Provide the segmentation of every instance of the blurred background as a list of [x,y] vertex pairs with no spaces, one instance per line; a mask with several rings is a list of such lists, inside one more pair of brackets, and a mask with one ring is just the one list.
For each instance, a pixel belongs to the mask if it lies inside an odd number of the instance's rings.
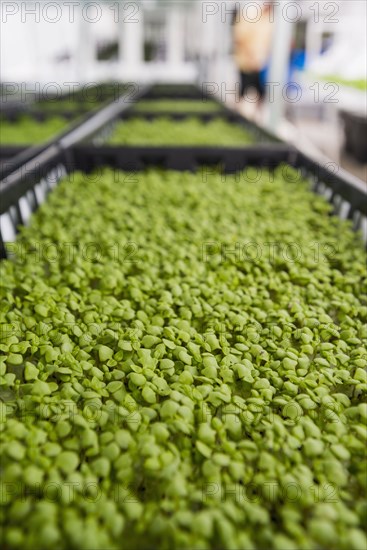
[[[367,111],[366,46],[366,1],[360,0],[313,1],[308,0],[267,2],[253,1],[242,2],[189,0],[93,1],[75,1],[31,2],[1,1],[1,76],[2,106],[20,98],[25,102],[65,93],[92,83],[112,82],[131,83],[137,86],[158,82],[195,83],[225,103],[313,156],[328,159],[367,182],[366,115]],[[252,91],[251,78],[259,79],[264,97],[261,102],[256,100],[257,79]],[[257,59],[256,63],[241,62],[241,54],[247,48],[249,56]],[[245,95],[241,97],[241,77],[246,84],[247,72],[251,75]],[[267,14],[265,25],[262,18],[265,9]]]

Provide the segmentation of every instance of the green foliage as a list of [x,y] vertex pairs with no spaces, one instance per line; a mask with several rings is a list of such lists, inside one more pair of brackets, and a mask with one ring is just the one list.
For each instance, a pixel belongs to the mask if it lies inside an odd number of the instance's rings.
[[346,79],[341,77],[337,75],[326,75],[322,77],[323,82],[324,81],[331,82],[363,91],[367,91],[367,79]]
[[[367,327],[365,251],[349,224],[330,215],[330,206],[290,169],[282,166],[273,174],[250,169],[239,175],[223,176],[207,169],[195,174],[153,170],[133,175],[106,170],[88,176],[75,172],[54,190],[13,246],[15,257],[1,263],[1,435],[2,511],[4,548],[13,549],[219,549],[363,550],[367,545],[363,527],[366,510],[366,355]],[[295,243],[302,252],[292,259]]]
[[185,146],[192,145],[215,146],[241,146],[250,144],[254,141],[252,137],[246,130],[239,126],[231,124],[224,120],[218,119],[205,123],[194,117],[189,118],[178,121],[165,117],[161,117],[152,121],[136,118],[118,123],[109,141],[113,145],[146,145],[157,146],[162,145]]
[[31,145],[39,143],[51,138],[51,137],[65,128],[68,123],[63,117],[52,117],[40,122],[29,116],[24,116],[16,121],[10,121],[4,119],[0,121],[0,144],[24,144]]
[[89,100],[85,99],[84,101],[69,99],[71,100],[64,99],[62,100],[58,99],[52,100],[54,99],[45,100],[35,103],[34,106],[37,110],[51,111],[55,112],[60,111],[76,111],[83,110],[85,111],[91,109],[100,104],[100,102],[93,98]]

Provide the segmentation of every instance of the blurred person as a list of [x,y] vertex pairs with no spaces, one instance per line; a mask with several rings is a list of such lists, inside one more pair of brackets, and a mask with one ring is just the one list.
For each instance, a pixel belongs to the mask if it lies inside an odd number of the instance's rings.
[[241,3],[240,9],[236,8],[233,17],[234,59],[240,75],[240,94],[241,110],[246,114],[252,118],[256,117],[256,113],[262,103],[265,96],[265,83],[264,72],[270,56],[270,52],[273,26],[272,0],[265,2],[250,2],[247,11],[245,3]]

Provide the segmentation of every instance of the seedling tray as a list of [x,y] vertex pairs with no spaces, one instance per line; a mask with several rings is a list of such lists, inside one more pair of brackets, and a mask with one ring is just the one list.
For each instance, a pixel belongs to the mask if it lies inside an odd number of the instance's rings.
[[83,101],[75,98],[75,108],[70,108],[67,103],[68,97],[64,97],[65,101],[61,98],[57,101],[49,101],[46,107],[46,102],[35,102],[15,105],[2,113],[3,118],[12,121],[16,121],[24,115],[31,117],[41,122],[55,116],[61,117],[67,120],[71,120],[101,109],[112,102],[119,99],[114,97],[99,99],[94,102],[88,103],[83,103]]
[[93,86],[87,85],[68,92],[64,91],[62,94],[56,93],[52,93],[48,90],[44,93],[33,92],[27,91],[25,95],[20,92],[15,94],[1,95],[2,112],[8,108],[27,108],[31,105],[41,107],[45,103],[53,103],[58,108],[63,108],[62,104],[66,101],[72,100],[80,104],[81,109],[85,109],[85,100],[93,99],[96,104],[105,102],[108,100],[116,99],[124,93],[132,85],[135,89],[135,84],[113,82],[111,83],[97,84]]
[[[6,118],[12,120],[16,120],[24,115],[34,117],[40,121],[45,120],[56,115],[60,116],[64,116],[68,122],[71,116],[73,123],[65,125],[65,130],[53,136],[48,140],[40,144],[33,146],[23,147],[19,154],[12,157],[12,161],[0,167],[0,180],[4,179],[11,173],[32,159],[45,149],[62,141],[70,136],[79,136],[74,139],[80,139],[80,136],[88,135],[101,127],[107,121],[122,109],[127,109],[131,103],[124,103],[122,95],[118,100],[108,101],[97,106],[93,109],[87,112],[63,111],[58,112],[37,110],[37,109],[24,110],[23,105],[18,109],[6,112]],[[11,147],[13,144],[6,144],[5,147]]]
[[205,97],[207,97],[207,94],[203,94],[202,90],[198,87],[194,85],[186,85],[164,84],[156,84],[148,89],[144,95],[144,100],[155,99],[197,99],[201,100]]
[[[135,102],[126,104],[124,109],[117,113],[116,120],[107,119],[103,125],[92,134],[87,137],[85,141],[91,141],[100,143],[104,141],[104,137],[110,133],[115,122],[119,120],[128,120],[132,118],[138,118],[148,120],[154,120],[164,116],[179,121],[191,117],[197,118],[203,122],[208,122],[212,120],[221,119],[225,120],[232,124],[236,124],[242,126],[253,138],[256,143],[275,143],[279,144],[284,143],[277,137],[271,133],[245,118],[240,114],[230,109],[213,96],[204,92],[195,86],[158,85],[142,89],[137,97]],[[143,101],[159,99],[183,99],[185,100],[189,99],[212,102],[216,103],[219,107],[218,111],[209,112],[191,111],[175,111],[171,110],[163,111],[139,111],[135,109],[141,99]]]
[[[245,119],[240,115],[222,105],[210,95],[202,93],[200,89],[194,86],[154,86],[150,88],[141,88],[135,97],[135,102],[131,104],[131,95],[127,95],[125,101],[121,101],[125,96],[121,96],[119,100],[110,102],[107,106],[103,105],[77,118],[73,124],[67,127],[65,131],[40,145],[27,149],[12,159],[12,163],[0,169],[0,179],[4,179],[13,171],[45,149],[49,146],[60,142],[62,147],[82,141],[98,143],[105,141],[113,126],[116,121],[133,116],[149,118],[150,113],[133,113],[134,106],[139,99],[155,99],[167,97],[172,98],[197,99],[215,101],[220,105],[221,109],[218,115],[233,123],[238,123],[253,136],[255,142],[281,143],[279,139],[265,130]],[[32,115],[41,120],[56,113],[48,111],[40,111],[34,110]],[[199,113],[195,112],[194,116],[204,121],[212,118],[212,113]],[[193,114],[189,112],[171,114],[176,120],[186,118]],[[152,119],[158,116],[162,116],[162,113],[153,113],[150,118]],[[19,116],[24,113],[23,109],[18,115],[15,111],[11,116]],[[66,117],[77,114],[69,112],[65,112]],[[64,138],[75,135],[79,137],[64,140]],[[94,118],[97,123],[91,125],[90,120]],[[75,132],[76,128],[81,132]],[[98,118],[94,116],[98,113]]]
[[[41,186],[48,191],[65,175],[76,170],[88,173],[103,167],[108,167],[133,172],[140,171],[152,166],[183,171],[195,171],[199,169],[212,170],[220,170],[224,173],[234,173],[251,166],[274,169],[281,164],[286,163],[297,169],[300,177],[306,177],[310,182],[310,186],[315,193],[322,194],[333,204],[335,214],[353,221],[354,230],[360,229],[366,222],[367,213],[366,194],[362,182],[341,171],[337,174],[307,157],[296,149],[282,145],[262,146],[244,148],[170,147],[95,147],[87,145],[74,145],[64,149],[58,144],[54,144],[12,174],[0,184],[0,216],[6,215],[15,232],[26,222],[25,211],[32,212],[39,207],[38,190]],[[1,233],[1,257],[6,257],[6,250]]]
[[7,120],[15,123],[24,116],[32,118],[40,122],[42,122],[48,119],[56,116],[58,117],[65,118],[66,121],[74,119],[84,114],[89,111],[83,110],[62,110],[57,108],[50,110],[43,110],[33,106],[23,110],[14,110],[5,112],[2,117]]
[[192,117],[198,119],[204,123],[219,119],[224,120],[231,124],[235,124],[240,126],[253,137],[255,142],[279,143],[283,143],[280,139],[271,133],[255,124],[238,113],[227,108],[223,104],[220,111],[210,112],[186,111],[177,112],[171,111],[162,111],[158,112],[150,111],[135,111],[133,106],[121,113],[118,118],[122,120],[136,119],[137,118],[150,121],[162,118],[169,118],[175,121],[181,121]]

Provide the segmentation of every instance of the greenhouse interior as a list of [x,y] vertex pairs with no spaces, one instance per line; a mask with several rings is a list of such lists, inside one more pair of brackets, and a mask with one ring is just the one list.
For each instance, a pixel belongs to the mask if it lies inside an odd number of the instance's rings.
[[363,0],[258,0],[8,1],[1,1],[0,130],[1,371],[0,376],[1,547],[11,550],[367,550],[367,43],[367,3]]

